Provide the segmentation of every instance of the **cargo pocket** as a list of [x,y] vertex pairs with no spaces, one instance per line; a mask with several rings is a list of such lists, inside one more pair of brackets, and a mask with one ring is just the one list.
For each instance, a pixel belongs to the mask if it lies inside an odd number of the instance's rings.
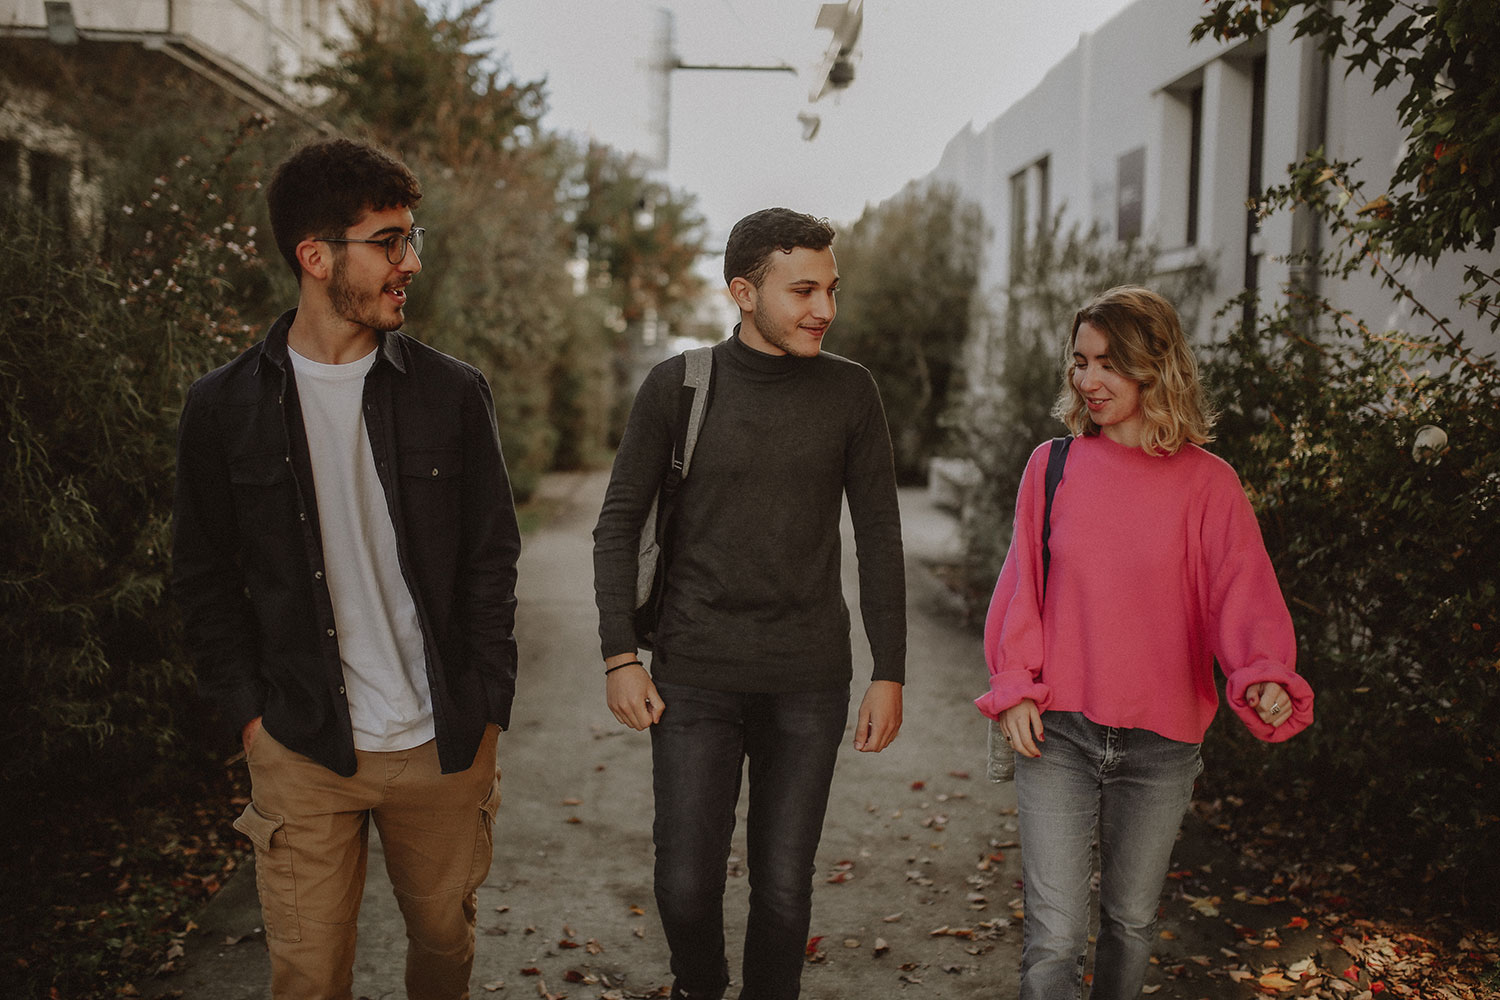
[[480,812],[473,861],[469,880],[466,889],[470,892],[476,890],[486,877],[491,866],[493,851],[493,829],[498,809],[501,801],[500,776],[498,769],[496,769],[489,791],[479,805]]
[[251,840],[255,848],[256,880],[267,938],[288,942],[299,942],[301,938],[296,901],[296,889],[291,850],[286,841],[282,817],[262,814],[251,802],[233,824],[234,828]]

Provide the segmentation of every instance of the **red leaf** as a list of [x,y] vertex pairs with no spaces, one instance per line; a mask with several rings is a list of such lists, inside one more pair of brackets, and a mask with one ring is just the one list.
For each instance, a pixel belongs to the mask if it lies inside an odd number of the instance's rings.
[[814,936],[808,940],[806,947],[806,953],[809,957],[817,953],[819,944],[823,938],[822,936]]

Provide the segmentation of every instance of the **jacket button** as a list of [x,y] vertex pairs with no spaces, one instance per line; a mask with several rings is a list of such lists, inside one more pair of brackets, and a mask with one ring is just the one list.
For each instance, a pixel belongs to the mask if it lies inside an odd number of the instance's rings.
[[436,477],[439,475],[439,470],[434,467],[431,471],[431,476]]
[[331,637],[335,636],[335,630],[331,628],[326,630],[327,636]]
[[346,690],[344,686],[340,685],[338,689],[338,694],[342,695],[346,694]]
[[307,519],[305,512],[299,512],[299,520],[305,522]]
[[315,579],[322,580],[324,575],[322,571],[318,569],[314,574]]

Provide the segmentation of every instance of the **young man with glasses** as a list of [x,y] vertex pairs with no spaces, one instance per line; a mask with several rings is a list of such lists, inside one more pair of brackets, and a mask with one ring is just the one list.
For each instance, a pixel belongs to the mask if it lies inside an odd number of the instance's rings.
[[408,933],[406,979],[409,998],[466,998],[473,959],[476,891],[490,867],[494,813],[499,802],[496,733],[508,724],[517,670],[513,629],[519,537],[488,384],[478,371],[401,333],[409,286],[420,270],[423,230],[412,225],[421,187],[406,166],[368,145],[336,138],[302,147],[277,169],[267,195],[276,245],[299,280],[298,306],[274,322],[263,341],[192,385],[181,417],[174,519],[174,589],[204,692],[240,732],[251,772],[252,800],[234,825],[254,843],[275,998],[352,998],[355,926],[365,879],[369,820],[375,821]]

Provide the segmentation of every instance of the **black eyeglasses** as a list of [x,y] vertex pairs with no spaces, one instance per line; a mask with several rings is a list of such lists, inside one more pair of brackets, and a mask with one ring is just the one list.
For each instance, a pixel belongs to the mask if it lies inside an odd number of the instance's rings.
[[421,227],[414,227],[409,233],[395,233],[379,239],[322,238],[313,238],[320,242],[340,243],[369,244],[383,246],[389,264],[398,265],[405,259],[408,245],[420,257],[422,250],[426,229]]

